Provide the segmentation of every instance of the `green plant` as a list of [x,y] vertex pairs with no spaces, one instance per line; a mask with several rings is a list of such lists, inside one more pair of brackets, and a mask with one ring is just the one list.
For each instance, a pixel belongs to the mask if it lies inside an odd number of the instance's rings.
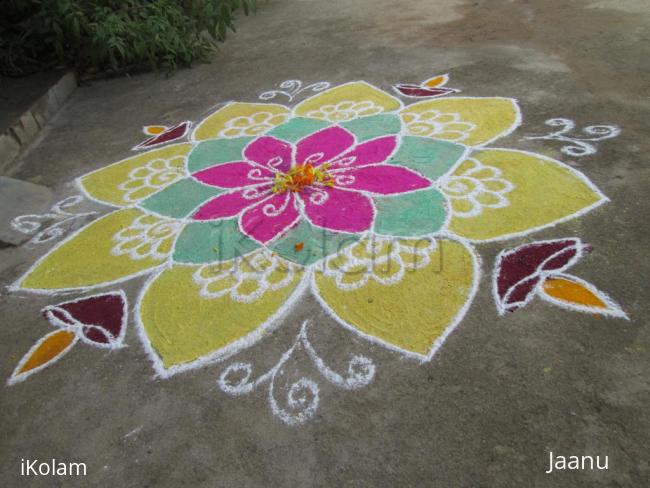
[[178,65],[190,65],[193,61],[205,59],[217,42],[224,40],[229,29],[234,31],[234,17],[239,10],[247,14],[256,7],[256,0],[5,0],[0,8],[0,61],[2,74],[13,76],[61,65],[74,67],[83,72],[91,71],[124,72],[148,66],[153,69],[164,67],[173,71]]

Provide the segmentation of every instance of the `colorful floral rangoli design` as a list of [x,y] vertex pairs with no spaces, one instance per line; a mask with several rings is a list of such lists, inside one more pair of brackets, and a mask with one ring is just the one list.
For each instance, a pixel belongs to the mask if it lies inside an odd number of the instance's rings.
[[[521,150],[487,147],[516,129],[522,121],[517,101],[510,98],[479,98],[454,95],[459,90],[442,88],[448,77],[438,76],[420,85],[398,84],[394,90],[408,99],[409,104],[363,81],[328,88],[328,84],[311,85],[317,93],[292,107],[274,103],[228,103],[192,128],[188,141],[181,142],[192,123],[149,129],[150,138],[137,148],[149,150],[78,178],[78,185],[88,198],[116,208],[51,249],[12,288],[39,293],[82,291],[113,285],[143,274],[150,274],[135,304],[135,320],[140,336],[158,374],[163,377],[222,360],[251,346],[281,321],[286,311],[305,293],[311,293],[336,321],[363,337],[406,356],[428,361],[468,310],[480,280],[480,261],[474,245],[523,235],[584,214],[608,200],[582,173],[554,159]],[[514,271],[530,275],[531,285],[519,294],[524,302],[544,284],[547,296],[572,287],[557,265],[555,275],[540,271],[539,263]],[[505,288],[519,284],[506,277],[496,284],[495,298],[501,312],[520,307]],[[305,324],[295,345],[306,349],[325,376],[347,385],[344,379],[325,367],[309,342]],[[349,368],[364,366],[355,385],[367,384],[374,373],[367,358],[359,356]],[[251,391],[244,383],[222,383],[224,392]],[[77,341],[83,328],[69,332],[60,343]],[[235,364],[228,371],[250,372],[249,365]],[[291,101],[301,90],[299,86],[287,95]],[[290,396],[289,401],[300,407],[301,399]],[[299,385],[315,391],[307,379]],[[263,99],[271,99],[276,92],[265,92]],[[290,424],[290,413],[278,415]],[[573,239],[574,252],[583,252]]]

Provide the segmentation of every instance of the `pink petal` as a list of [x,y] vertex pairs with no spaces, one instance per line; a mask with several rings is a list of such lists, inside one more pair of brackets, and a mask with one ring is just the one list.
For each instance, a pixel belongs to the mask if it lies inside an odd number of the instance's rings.
[[378,138],[364,142],[356,146],[350,151],[343,154],[330,163],[331,170],[344,167],[357,167],[374,164],[381,163],[387,160],[393,153],[397,145],[397,137],[393,135]]
[[387,195],[398,194],[430,187],[432,183],[427,179],[408,169],[391,165],[382,164],[347,170],[340,170],[332,173],[336,187]]
[[271,185],[260,185],[246,188],[239,190],[219,195],[205,204],[193,215],[193,219],[198,220],[213,220],[232,217],[238,214],[243,210],[255,204],[271,195]]
[[372,224],[374,215],[374,208],[370,199],[366,196],[360,193],[347,191],[335,188],[323,187],[313,187],[312,191],[302,191],[300,195],[305,205],[305,212],[310,221],[316,226],[340,232],[361,232],[370,228]]
[[299,214],[295,206],[295,198],[293,193],[289,192],[285,192],[273,196],[265,200],[253,207],[247,210],[242,214],[240,222],[242,230],[251,238],[263,244],[267,243],[294,225],[299,220]]
[[214,166],[196,173],[192,176],[200,181],[209,185],[225,188],[238,188],[253,185],[272,180],[273,174],[271,171],[256,165],[245,162],[232,162]]
[[297,145],[295,162],[299,165],[308,162],[317,166],[330,160],[342,153],[353,145],[355,141],[354,137],[349,131],[337,126],[332,126],[314,133],[298,141]]
[[292,146],[286,142],[270,136],[264,136],[256,139],[247,145],[243,153],[245,158],[250,161],[257,163],[272,170],[277,170],[282,172],[286,172],[290,169],[292,160]]

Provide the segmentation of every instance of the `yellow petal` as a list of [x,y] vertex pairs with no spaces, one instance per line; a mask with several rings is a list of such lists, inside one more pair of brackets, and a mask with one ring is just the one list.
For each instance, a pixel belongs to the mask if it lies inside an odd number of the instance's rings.
[[[482,241],[503,239],[531,232],[583,214],[608,200],[584,175],[558,161],[539,155],[522,151],[495,149],[474,152],[471,156],[485,165],[501,170],[500,178],[510,182],[515,188],[503,195],[507,202],[506,206],[499,208],[482,207],[480,212],[473,216],[452,215],[449,225],[449,230],[456,234],[473,240]],[[451,175],[460,175],[457,170]]]
[[328,120],[334,122],[349,120],[360,116],[373,115],[383,112],[398,110],[402,105],[399,100],[365,82],[360,81],[347,83],[324,91],[305,100],[294,108],[295,115]]
[[438,240],[436,247],[428,253],[428,263],[415,263],[411,258],[411,265],[404,273],[401,279],[393,284],[382,284],[371,276],[363,286],[345,289],[346,283],[340,279],[341,286],[337,285],[337,278],[319,271],[314,274],[314,286],[317,296],[325,308],[342,324],[381,344],[404,353],[426,359],[430,358],[466,312],[475,292],[479,272],[477,259],[472,250],[459,242],[448,240]]
[[85,175],[77,180],[82,189],[94,200],[116,206],[127,206],[141,200],[186,176],[185,165],[185,158],[193,145],[186,143],[166,146],[162,148],[138,154]]
[[[408,106],[402,110],[401,114],[406,125],[407,133],[414,135],[434,138],[438,138],[437,134],[442,134],[442,138],[449,139],[453,135],[454,141],[473,146],[486,144],[510,133],[520,124],[520,114],[518,106],[514,99],[506,98],[488,98],[450,97],[419,102]],[[436,124],[429,122],[430,130],[424,132],[423,125],[429,121],[440,122]],[[450,114],[454,116],[454,121],[445,122]],[[431,118],[433,114],[438,114],[439,120]],[[444,124],[454,124],[448,128]],[[463,127],[462,131],[458,130]]]
[[21,360],[19,364],[9,380],[10,385],[25,379],[30,375],[52,364],[60,359],[76,343],[77,337],[75,333],[67,330],[60,329],[48,334],[37,341]]
[[193,139],[197,141],[221,137],[235,137],[254,136],[266,131],[286,121],[291,111],[284,106],[277,104],[231,102],[206,118],[194,129]]
[[[123,209],[111,213],[95,221],[57,246],[35,264],[19,281],[15,288],[41,292],[56,290],[82,289],[101,284],[107,284],[139,274],[163,263],[166,259],[162,257],[160,247],[152,258],[145,256],[134,259],[129,250],[132,242],[129,235],[121,244],[128,244],[116,252],[119,243],[116,238],[122,230],[127,229],[144,213],[134,209]],[[161,247],[165,242],[164,238],[160,243]],[[142,244],[147,245],[146,239]]]
[[[199,366],[207,362],[217,361],[253,344],[297,296],[296,289],[301,281],[302,273],[299,269],[284,283],[273,283],[266,286],[264,291],[256,299],[245,301],[241,294],[254,293],[255,284],[251,287],[251,277],[243,278],[239,287],[232,288],[230,292],[211,297],[209,293],[228,291],[221,287],[216,290],[210,288],[211,282],[203,282],[208,287],[202,290],[202,284],[195,275],[201,266],[182,266],[170,267],[158,275],[146,286],[138,308],[139,319],[143,333],[148,340],[148,349],[155,359],[154,364],[159,374],[167,376],[178,371]],[[232,298],[237,292],[239,301]]]

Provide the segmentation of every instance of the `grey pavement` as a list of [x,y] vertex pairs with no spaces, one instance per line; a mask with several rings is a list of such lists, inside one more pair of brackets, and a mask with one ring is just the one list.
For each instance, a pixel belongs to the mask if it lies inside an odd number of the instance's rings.
[[[489,271],[497,253],[526,239],[479,245],[485,272],[477,295],[465,319],[431,362],[420,364],[365,341],[334,323],[307,294],[263,346],[243,352],[242,359],[271,365],[290,344],[305,317],[315,322],[312,341],[333,354],[353,352],[371,356],[378,369],[373,383],[357,391],[341,390],[321,381],[320,406],[313,420],[299,427],[287,427],[269,410],[266,388],[241,397],[227,396],[215,384],[223,363],[164,379],[157,379],[131,323],[123,350],[106,352],[80,346],[54,366],[13,387],[3,387],[0,402],[0,487],[343,487],[650,487],[650,339],[648,290],[649,140],[650,10],[645,0],[472,0],[270,0],[254,16],[239,19],[237,33],[229,37],[210,62],[166,76],[154,73],[95,82],[78,88],[63,109],[6,176],[50,188],[57,201],[77,192],[70,182],[82,174],[128,156],[130,148],[142,140],[141,126],[199,119],[227,100],[249,101],[286,79],[339,83],[361,79],[387,90],[395,82],[418,82],[438,73],[452,73],[452,85],[472,96],[513,96],[520,101],[524,122],[521,129],[499,142],[499,146],[530,150],[566,161],[587,175],[612,201],[583,217],[534,234],[535,240],[577,235],[596,249],[571,271],[603,289],[625,307],[632,320],[618,321],[559,309],[537,300],[520,313],[500,318],[491,297]],[[41,308],[66,298],[14,293],[1,289],[0,378],[8,378],[20,357],[51,328],[40,315]],[[598,143],[598,153],[580,159],[565,156],[558,141],[522,140],[523,135],[549,132],[543,121],[553,117],[573,118],[578,128],[607,122],[622,127],[621,136]],[[24,245],[0,247],[0,284],[9,285],[52,245]],[[87,462],[86,477],[21,477],[20,458]],[[609,456],[609,470],[564,471],[546,474],[549,454]],[[33,212],[21,199],[8,201],[3,191],[1,206],[13,205],[11,215]],[[123,287],[134,298],[145,278],[138,278]],[[309,360],[295,366],[310,373]]]

